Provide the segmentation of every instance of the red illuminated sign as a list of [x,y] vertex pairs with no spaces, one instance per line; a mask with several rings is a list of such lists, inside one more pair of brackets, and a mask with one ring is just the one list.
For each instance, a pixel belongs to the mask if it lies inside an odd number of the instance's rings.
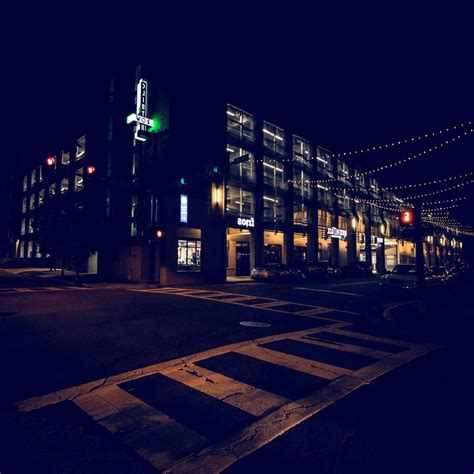
[[411,210],[406,210],[401,212],[400,219],[401,224],[406,226],[411,225],[413,224],[414,220],[414,212]]

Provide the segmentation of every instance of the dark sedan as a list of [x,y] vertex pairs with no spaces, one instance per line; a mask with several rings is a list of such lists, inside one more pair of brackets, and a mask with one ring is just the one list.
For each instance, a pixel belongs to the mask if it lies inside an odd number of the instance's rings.
[[285,280],[292,280],[301,279],[303,276],[300,270],[290,267],[284,264],[269,264],[254,268],[251,273],[251,278],[256,281],[272,281],[277,282]]
[[373,274],[372,266],[366,262],[353,262],[343,266],[340,268],[341,276],[346,277],[365,277],[372,276]]

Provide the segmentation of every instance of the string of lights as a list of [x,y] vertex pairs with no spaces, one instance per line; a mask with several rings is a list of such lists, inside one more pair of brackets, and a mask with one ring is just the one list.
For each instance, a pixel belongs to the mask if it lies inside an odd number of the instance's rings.
[[461,234],[472,236],[474,236],[474,230],[471,228],[466,229],[453,225],[447,225],[442,223],[434,222],[431,221],[426,219],[422,219],[424,223],[425,222],[431,224],[449,231],[455,232]]
[[452,209],[459,207],[459,204],[452,204],[454,205],[439,207],[437,207],[433,209],[428,208],[424,208],[424,211],[429,212],[434,212],[441,211],[445,210]]
[[369,152],[392,148],[397,146],[415,142],[429,138],[433,136],[436,136],[448,133],[471,125],[470,121],[466,123],[461,123],[457,125],[443,129],[430,132],[420,135],[416,136],[416,135],[406,139],[398,140],[381,145],[369,146],[371,147],[357,149],[350,151],[335,153],[331,154],[332,157],[340,157],[347,156],[364,154]]
[[[400,160],[368,170],[367,171],[354,173],[353,175],[349,175],[345,176],[345,179],[351,179],[369,175],[385,171],[392,168],[397,167],[416,159],[425,156],[458,140],[466,136],[470,133],[474,133],[474,129],[469,129],[469,131],[464,132],[450,139],[444,141],[438,144]],[[325,179],[313,180],[313,182],[322,183],[333,182],[338,180],[340,178],[327,178]]]
[[437,179],[420,183],[412,184],[402,185],[386,187],[381,188],[386,191],[406,189],[425,186],[433,185],[451,181],[474,175],[474,172],[470,172],[446,178]]
[[377,202],[369,202],[367,201],[372,201],[362,198],[356,198],[348,196],[337,194],[334,195],[337,197],[343,199],[347,199],[353,202],[358,203],[364,202],[376,207],[379,208],[386,210],[395,212],[399,212],[407,208],[407,207],[411,207],[411,205],[407,206],[394,206],[396,205],[389,206],[381,204]]
[[[458,197],[460,198],[455,198],[444,200],[435,201],[423,202],[422,204],[423,206],[428,205],[433,205],[449,203],[454,202],[462,201],[467,199],[467,197]],[[441,208],[436,208],[439,209]]]
[[405,199],[409,200],[422,198],[427,197],[438,194],[451,191],[462,187],[473,183],[474,181],[472,179],[465,182],[461,183],[438,190],[421,194],[403,197],[403,199]]

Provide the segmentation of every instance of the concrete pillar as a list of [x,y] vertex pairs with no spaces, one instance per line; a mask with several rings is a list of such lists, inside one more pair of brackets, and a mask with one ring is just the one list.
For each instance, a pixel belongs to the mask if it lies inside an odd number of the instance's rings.
[[352,218],[351,218],[348,225],[347,242],[347,251],[348,263],[351,263],[357,261],[357,236],[356,229],[353,228]]
[[[284,250],[286,258],[286,264],[292,266],[294,262],[294,225],[293,221],[294,205],[294,191],[292,182],[288,182],[288,190],[285,198],[284,221]],[[292,181],[293,179],[293,136],[291,130],[287,130],[285,135],[286,160],[284,167],[286,175],[286,179]]]
[[365,244],[366,263],[372,264],[372,256],[371,235],[371,220],[369,210],[367,216],[365,220],[365,230],[364,232]]

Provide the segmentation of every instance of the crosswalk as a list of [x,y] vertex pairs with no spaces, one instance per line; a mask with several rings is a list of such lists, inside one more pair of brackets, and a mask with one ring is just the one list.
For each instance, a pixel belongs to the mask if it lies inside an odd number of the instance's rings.
[[26,412],[70,400],[92,419],[159,470],[170,473],[199,472],[207,473],[220,472],[344,397],[388,372],[438,348],[430,344],[418,344],[375,336],[354,331],[349,322],[328,320],[325,325],[231,344],[134,370],[17,403],[18,411]]
[[79,286],[55,287],[51,287],[26,287],[4,288],[0,288],[0,294],[15,294],[28,293],[49,292],[65,291],[76,290],[90,290],[90,288]]
[[249,295],[237,293],[203,289],[168,287],[158,288],[136,289],[130,290],[143,293],[172,295],[203,300],[214,301],[226,304],[236,305],[268,311],[331,321],[347,321],[353,320],[350,315],[357,316],[358,313],[331,308],[306,304],[260,296]]

